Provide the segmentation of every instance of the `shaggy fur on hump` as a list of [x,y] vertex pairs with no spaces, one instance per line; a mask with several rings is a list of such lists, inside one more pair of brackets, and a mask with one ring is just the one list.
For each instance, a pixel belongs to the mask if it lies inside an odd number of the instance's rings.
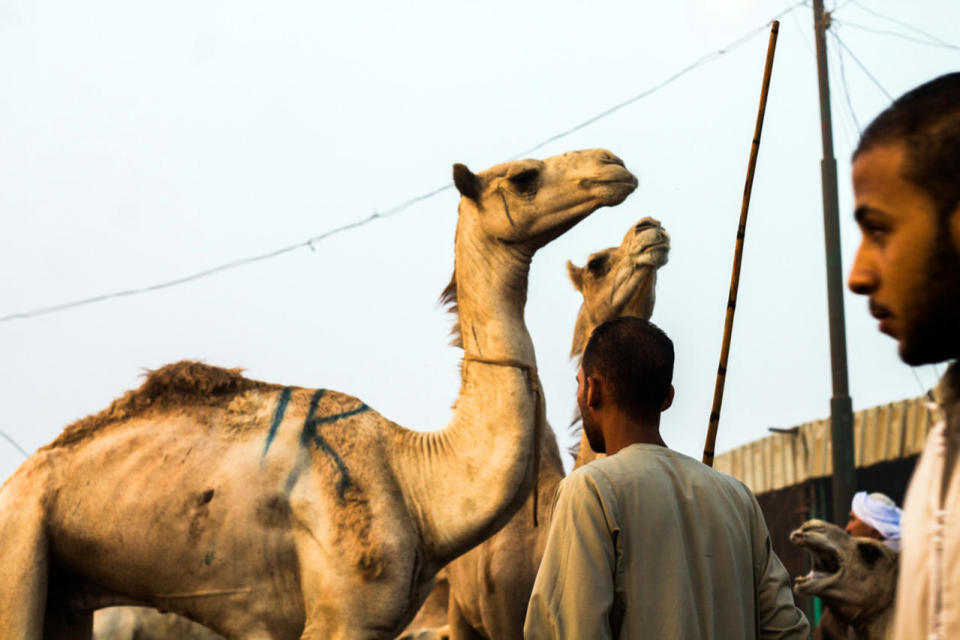
[[192,406],[225,406],[238,394],[254,388],[261,389],[279,388],[275,385],[246,379],[241,374],[242,369],[226,369],[192,361],[180,361],[146,373],[146,379],[138,389],[129,391],[115,401],[106,409],[98,413],[81,419],[66,427],[59,437],[43,449],[67,446],[78,442],[99,431],[105,426],[142,414],[151,407]]

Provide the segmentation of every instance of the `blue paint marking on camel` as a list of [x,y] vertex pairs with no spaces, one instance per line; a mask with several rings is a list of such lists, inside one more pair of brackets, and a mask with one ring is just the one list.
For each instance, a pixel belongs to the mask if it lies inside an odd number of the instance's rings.
[[[345,497],[345,492],[352,483],[349,471],[343,461],[338,454],[319,432],[321,426],[357,415],[369,410],[368,406],[363,404],[353,409],[337,414],[317,418],[314,414],[326,390],[320,388],[312,396],[306,418],[301,432],[300,441],[301,447],[306,449],[312,444],[316,446],[330,456],[341,476],[337,484],[338,496],[342,501]],[[291,472],[286,483],[286,489],[288,494],[295,485],[303,468],[303,464],[298,464]]]
[[271,424],[267,437],[262,455],[262,458],[266,457],[268,451],[276,435],[285,413],[287,407],[291,397],[292,391],[292,387],[284,387],[280,395],[278,403]]

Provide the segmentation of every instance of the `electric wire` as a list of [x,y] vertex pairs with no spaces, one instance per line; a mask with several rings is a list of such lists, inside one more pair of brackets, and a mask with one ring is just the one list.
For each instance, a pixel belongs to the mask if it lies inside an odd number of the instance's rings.
[[[859,137],[856,126],[850,115],[849,108],[839,90],[830,90],[830,98],[833,115],[834,137],[835,143],[850,149],[854,148]],[[836,47],[827,47],[828,59],[828,68],[830,79],[830,86],[834,88],[839,87],[841,83],[839,71],[839,53]]]
[[[802,41],[812,56],[816,56],[814,48],[810,41],[807,38],[807,33],[800,23],[795,12],[792,11],[793,7],[788,7],[791,11],[789,14],[791,19],[796,27]],[[785,3],[789,1],[785,0]]]
[[[177,286],[251,264],[268,260],[305,248],[313,249],[315,244],[340,233],[367,225],[377,220],[398,214],[419,203],[450,189],[455,185],[451,182],[399,203],[383,211],[376,211],[367,217],[333,228],[302,242],[260,254],[237,259],[185,276],[142,287],[123,290],[0,316],[0,322],[28,319],[69,309],[102,302],[113,299],[143,294]],[[735,49],[768,28],[770,23],[806,4],[807,0],[802,0],[788,7],[758,27],[753,29],[725,46],[704,56],[650,88],[584,121],[510,157],[510,161],[515,160],[584,128],[668,86],[681,77]]]
[[26,458],[29,458],[29,455],[26,450],[17,443],[16,440],[0,428],[0,435],[4,438],[14,447]]
[[876,78],[866,67],[835,32],[831,32],[836,42],[857,64],[861,69],[887,98],[892,102],[895,101],[893,97],[880,83]]
[[[856,116],[852,103],[849,90],[845,69],[843,50],[839,48],[836,49],[837,54],[836,56],[839,61],[839,69],[841,80],[841,86],[845,97],[845,101],[857,133],[858,138],[863,131]],[[831,30],[832,37],[837,38],[837,33]]]
[[922,383],[920,378],[917,372],[915,367],[909,367],[920,389],[921,395],[925,395],[928,393],[929,389]]
[[161,290],[204,278],[215,274],[250,264],[275,258],[299,249],[308,248],[313,249],[315,244],[331,236],[366,225],[375,220],[389,217],[397,214],[417,203],[430,198],[452,187],[452,182],[420,195],[409,199],[380,212],[375,212],[365,218],[336,227],[302,242],[261,254],[238,259],[198,272],[179,278],[143,287],[118,291],[64,303],[38,308],[25,312],[15,313],[0,317],[0,322],[34,317],[94,303]]
[[806,3],[806,0],[802,0],[785,9],[758,27],[750,31],[724,47],[703,56],[694,62],[673,74],[661,82],[634,96],[566,130],[554,135],[531,147],[509,158],[509,160],[515,160],[586,127],[639,100],[671,84],[678,79],[691,71],[720,57],[734,50],[760,33],[768,29],[771,22],[793,11],[798,7]]
[[875,29],[845,20],[839,20],[833,19],[834,24],[840,24],[875,34],[893,36],[908,41],[927,46],[955,50],[960,50],[960,46],[944,42],[936,42],[913,37],[899,32],[889,30]]
[[866,6],[857,0],[848,0],[852,3],[864,11],[882,19],[893,23],[908,29],[924,36],[930,40],[953,48],[952,44],[918,28],[912,25],[877,11]]

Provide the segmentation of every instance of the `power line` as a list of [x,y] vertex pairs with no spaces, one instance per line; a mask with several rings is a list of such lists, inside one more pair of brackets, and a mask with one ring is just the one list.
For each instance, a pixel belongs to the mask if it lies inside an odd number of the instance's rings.
[[864,11],[882,19],[901,26],[924,36],[930,40],[953,48],[952,44],[907,23],[872,9],[862,4],[857,0],[848,0]]
[[[211,268],[178,278],[139,288],[128,289],[0,316],[0,322],[32,318],[113,299],[137,295],[174,287],[247,265],[272,259],[303,248],[313,249],[315,244],[340,233],[364,226],[377,220],[401,213],[415,204],[431,198],[453,187],[453,183],[447,183],[442,186],[399,203],[381,212],[375,212],[367,217],[329,230],[302,242],[257,255],[236,259]],[[515,160],[584,128],[655,92],[668,86],[681,77],[737,48],[758,34],[767,29],[771,21],[778,19],[802,5],[806,4],[807,0],[800,0],[779,13],[768,21],[725,46],[704,56],[650,88],[608,109],[521,152],[509,158]]]
[[26,450],[19,445],[13,438],[0,428],[0,435],[4,438],[18,450],[26,458],[30,457]]
[[25,312],[15,313],[0,317],[0,322],[30,318],[112,299],[126,297],[161,290],[204,278],[215,274],[250,264],[274,258],[302,248],[313,248],[315,244],[331,236],[366,225],[375,220],[395,215],[422,201],[430,198],[452,187],[452,182],[431,191],[402,202],[382,212],[375,212],[363,219],[342,225],[310,238],[306,241],[257,255],[238,259],[183,277],[140,288],[123,290],[97,296],[39,308]]
[[915,367],[909,367],[912,372],[914,377],[917,382],[921,395],[925,395],[927,393],[928,389],[922,382],[917,372]]
[[[841,49],[837,49],[837,57],[839,61],[839,65],[841,78],[841,84],[849,112],[855,126],[858,136],[862,131],[855,113],[850,96],[848,84],[845,72],[845,68],[843,52]],[[831,31],[835,38],[837,37],[835,32]]]
[[[850,111],[839,89],[830,91],[832,113],[836,115],[833,119],[835,140],[842,140],[844,145],[849,148],[854,148],[859,137],[857,126],[850,115]],[[840,55],[838,48],[834,46],[827,47],[829,79],[829,87],[841,87],[839,55]]]
[[893,102],[894,98],[879,82],[874,76],[849,48],[842,40],[836,32],[831,31],[831,33],[837,43],[857,64],[861,69],[890,101]]
[[840,24],[876,34],[893,36],[908,41],[927,46],[956,50],[960,50],[960,46],[944,42],[934,41],[917,38],[896,31],[876,29],[850,22],[845,20],[843,21],[833,19],[834,24]]
[[509,160],[515,160],[586,127],[639,100],[671,84],[676,80],[697,68],[714,60],[734,50],[761,32],[769,28],[769,23],[791,12],[798,7],[806,3],[806,0],[802,0],[787,8],[763,24],[747,33],[726,46],[703,56],[686,67],[673,74],[663,81],[575,126],[560,133],[556,134],[533,146],[509,158]]
[[800,35],[801,40],[804,44],[812,56],[816,56],[813,46],[807,38],[807,33],[800,23],[796,15],[792,10],[794,7],[788,7],[791,19],[794,23]]

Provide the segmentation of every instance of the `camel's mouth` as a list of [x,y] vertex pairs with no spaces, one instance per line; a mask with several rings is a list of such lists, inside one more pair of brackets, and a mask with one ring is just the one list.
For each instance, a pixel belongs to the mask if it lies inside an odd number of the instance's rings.
[[843,574],[843,569],[838,551],[825,536],[817,532],[801,528],[791,533],[790,538],[791,543],[804,547],[811,554],[813,561],[813,566],[810,573],[794,578],[794,590],[801,595],[816,595],[838,582]]
[[637,256],[655,252],[666,252],[670,250],[670,241],[665,239],[665,240],[655,243],[647,245],[641,248]]
[[670,249],[670,240],[666,239],[640,247],[633,255],[632,261],[635,267],[658,266],[666,264]]
[[582,188],[588,189],[598,187],[602,189],[610,189],[613,193],[607,194],[615,204],[618,204],[637,188],[638,184],[638,179],[628,171],[623,169],[617,177],[583,179],[580,184]]

